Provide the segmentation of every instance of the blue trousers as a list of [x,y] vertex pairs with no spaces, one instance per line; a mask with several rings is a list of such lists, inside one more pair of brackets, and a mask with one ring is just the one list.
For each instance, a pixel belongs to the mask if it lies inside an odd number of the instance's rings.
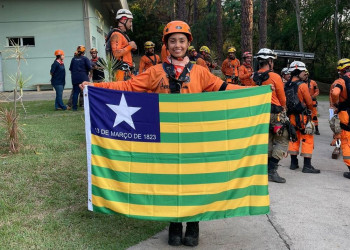
[[63,97],[63,95],[64,85],[53,85],[54,88],[56,92],[55,105],[55,109],[59,109],[60,108],[64,110],[68,109],[67,108],[66,105],[64,105],[62,97]]
[[80,91],[79,84],[73,84],[73,98],[72,103],[73,107],[72,108],[73,110],[77,110],[78,106],[77,103],[78,105],[78,99]]

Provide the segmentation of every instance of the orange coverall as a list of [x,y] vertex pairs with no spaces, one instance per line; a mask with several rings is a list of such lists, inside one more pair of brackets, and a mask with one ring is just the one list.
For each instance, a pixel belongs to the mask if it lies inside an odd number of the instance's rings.
[[163,44],[162,48],[161,49],[161,58],[162,62],[166,62],[167,61],[167,57],[171,54],[170,53],[167,49],[165,45]]
[[157,65],[155,64],[161,63],[160,58],[158,55],[155,54],[149,57],[145,55],[141,57],[139,67],[139,73],[141,73],[145,71],[152,66]]
[[206,61],[200,57],[196,60],[196,64],[201,66],[205,68],[209,71],[210,71],[210,70],[207,65]]
[[[335,85],[340,84],[345,84],[344,80],[341,78],[337,78],[332,84],[330,88],[329,98],[330,108],[332,108],[334,110],[334,114],[337,114],[338,111],[334,104],[332,100],[332,91]],[[335,146],[338,139],[341,139],[341,137],[340,133],[336,134],[333,134],[333,139],[331,143],[330,144],[331,146]]]
[[238,77],[238,69],[240,66],[240,61],[236,58],[233,60],[227,58],[223,61],[221,69],[222,73],[226,76],[227,80],[227,83],[236,83],[231,79],[234,77]]
[[333,89],[331,89],[331,99],[332,103],[338,106],[338,115],[340,120],[341,128],[342,128],[340,138],[341,136],[341,147],[343,156],[343,160],[346,165],[350,167],[350,138],[349,119],[349,112],[348,114],[349,107],[346,106],[348,105],[344,105],[344,102],[346,102],[348,98],[346,85],[344,79],[336,79]]
[[[133,63],[132,56],[131,52],[132,48],[129,44],[128,40],[126,39],[124,35],[119,32],[113,32],[110,39],[112,53],[114,57],[115,58],[126,63],[131,67],[133,67]],[[126,72],[122,70],[116,70],[115,74],[116,78],[117,81],[122,80],[124,80],[126,76],[124,75],[129,74],[130,74],[130,72]]]
[[253,69],[252,66],[244,63],[239,67],[238,72],[238,74],[241,84],[245,86],[254,86],[256,85],[252,78],[251,77],[253,73]]
[[318,126],[317,109],[317,99],[316,99],[319,94],[319,89],[317,84],[316,81],[312,80],[311,79],[308,85],[310,94],[313,101],[314,111],[314,113],[312,113],[312,119],[315,125]]
[[[289,146],[288,153],[292,155],[299,155],[300,143],[301,145],[301,156],[308,158],[312,158],[312,155],[314,147],[314,134],[303,134],[300,130],[296,130],[298,140],[295,142],[290,141]],[[315,113],[312,100],[309,90],[308,86],[305,82],[299,85],[297,94],[300,101],[302,103],[313,113]],[[307,115],[303,115],[299,115],[301,123],[301,126],[304,127],[307,121]],[[292,125],[296,127],[297,126],[296,122],[296,118],[294,114],[291,114],[289,117]],[[298,81],[299,78],[293,77],[291,82]]]
[[[163,64],[157,64],[146,71],[138,75],[127,81],[111,82],[94,83],[94,86],[99,87],[112,89],[126,91],[142,92],[165,93],[170,93],[169,80],[166,73],[163,68]],[[190,78],[190,82],[184,82],[181,89],[180,93],[200,93],[204,91],[210,92],[213,91],[219,91],[224,83],[220,78],[212,74],[207,70],[204,67],[194,64],[189,74]],[[245,88],[244,86],[233,85],[227,85],[226,90]]]

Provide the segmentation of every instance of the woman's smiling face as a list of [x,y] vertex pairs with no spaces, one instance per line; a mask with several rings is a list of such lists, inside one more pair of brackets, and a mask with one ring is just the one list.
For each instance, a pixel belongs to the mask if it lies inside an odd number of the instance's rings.
[[176,58],[183,58],[186,54],[187,50],[190,45],[190,44],[186,35],[182,33],[175,33],[171,35],[170,35],[168,39],[168,45],[167,47],[171,55]]

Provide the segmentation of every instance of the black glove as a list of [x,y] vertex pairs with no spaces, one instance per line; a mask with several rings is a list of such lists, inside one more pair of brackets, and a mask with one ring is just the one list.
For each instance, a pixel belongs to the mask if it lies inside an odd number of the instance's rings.
[[288,126],[289,138],[292,142],[296,142],[298,140],[297,135],[295,128],[292,124],[289,123]]

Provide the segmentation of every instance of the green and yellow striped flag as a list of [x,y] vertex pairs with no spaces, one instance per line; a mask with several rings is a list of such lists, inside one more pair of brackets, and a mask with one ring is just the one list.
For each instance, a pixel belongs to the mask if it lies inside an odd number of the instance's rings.
[[219,219],[231,217],[264,214],[269,213],[269,203],[267,169],[268,136],[271,101],[271,91],[269,85],[238,90],[195,94],[154,94],[125,92],[91,87],[85,88],[85,114],[88,166],[88,204],[89,210],[107,213],[118,213],[131,217],[141,219],[180,222]]

